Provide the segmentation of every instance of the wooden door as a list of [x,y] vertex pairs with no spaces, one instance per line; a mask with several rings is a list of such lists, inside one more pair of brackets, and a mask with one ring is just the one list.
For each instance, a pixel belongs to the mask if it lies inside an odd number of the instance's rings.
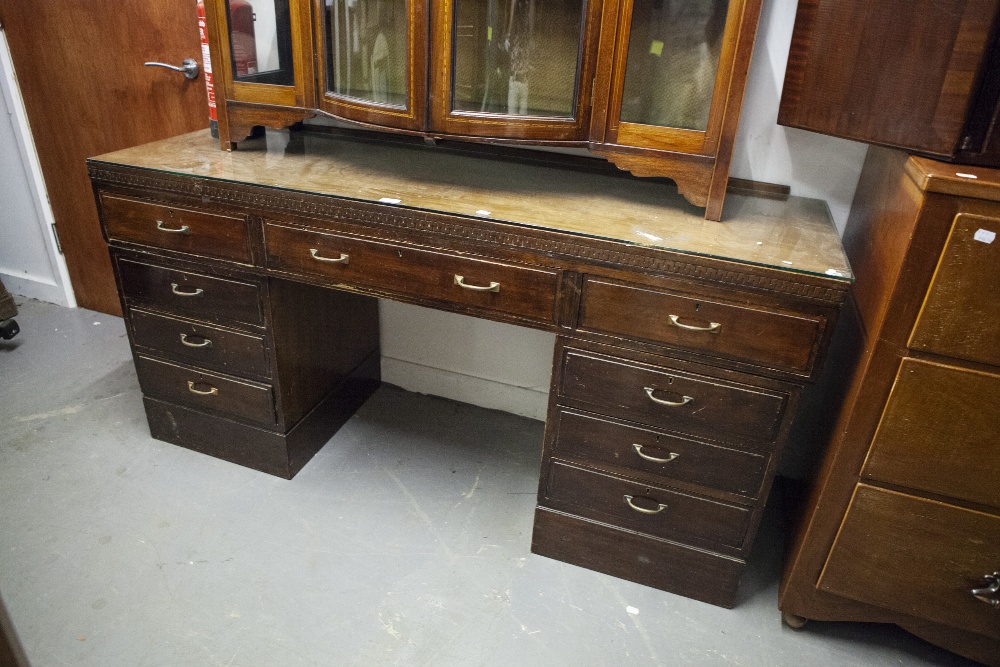
[[43,2],[0,0],[0,23],[5,31],[78,305],[106,313],[121,314],[108,253],[101,234],[85,161],[87,157],[207,127],[207,103],[203,74],[192,80],[166,69],[142,66],[146,60],[178,64],[186,57],[201,61],[195,0],[47,0]]

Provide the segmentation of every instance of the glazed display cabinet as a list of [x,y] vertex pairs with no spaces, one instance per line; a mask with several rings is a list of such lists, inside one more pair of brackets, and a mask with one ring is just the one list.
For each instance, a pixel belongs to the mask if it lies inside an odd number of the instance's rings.
[[315,116],[327,116],[361,128],[420,135],[431,141],[449,139],[586,149],[639,176],[669,177],[689,202],[705,209],[705,218],[720,220],[733,147],[761,0],[682,0],[666,3],[643,0],[256,0],[207,0],[206,7],[219,110],[222,148],[234,148],[259,126],[285,127]]

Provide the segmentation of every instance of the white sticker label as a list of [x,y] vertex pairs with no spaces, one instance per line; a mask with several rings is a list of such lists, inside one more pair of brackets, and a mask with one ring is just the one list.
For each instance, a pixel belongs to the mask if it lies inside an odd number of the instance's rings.
[[380,203],[391,204],[398,204],[402,201],[399,199],[387,197],[384,197],[379,200]]
[[481,210],[476,210],[475,214],[482,217],[486,217],[491,215],[491,212],[487,210]]
[[978,229],[974,235],[974,239],[987,244],[991,244],[995,240],[997,235],[996,232],[984,229]]
[[978,177],[977,175],[971,174],[966,173],[956,172],[956,176],[958,177],[970,179],[977,179]]

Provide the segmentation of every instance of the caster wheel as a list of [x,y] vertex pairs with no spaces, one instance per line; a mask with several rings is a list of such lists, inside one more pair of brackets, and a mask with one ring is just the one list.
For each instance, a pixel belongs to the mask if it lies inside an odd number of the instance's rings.
[[13,319],[8,319],[0,322],[0,339],[9,340],[18,334],[20,330],[17,322]]
[[809,619],[804,618],[788,612],[782,612],[782,620],[785,625],[793,629],[798,630],[804,627],[808,623]]

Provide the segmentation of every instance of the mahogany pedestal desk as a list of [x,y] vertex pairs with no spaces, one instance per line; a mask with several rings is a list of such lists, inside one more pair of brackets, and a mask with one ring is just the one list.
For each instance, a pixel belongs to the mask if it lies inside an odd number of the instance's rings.
[[804,390],[814,379],[852,277],[836,232],[821,201],[730,195],[723,223],[705,221],[701,210],[686,203],[671,184],[545,164],[538,158],[503,159],[430,147],[300,132],[271,134],[224,153],[205,131],[95,158],[88,163],[115,272],[152,436],[290,479],[380,384],[377,296],[557,332],[532,551],[714,604],[731,606],[776,468]]

